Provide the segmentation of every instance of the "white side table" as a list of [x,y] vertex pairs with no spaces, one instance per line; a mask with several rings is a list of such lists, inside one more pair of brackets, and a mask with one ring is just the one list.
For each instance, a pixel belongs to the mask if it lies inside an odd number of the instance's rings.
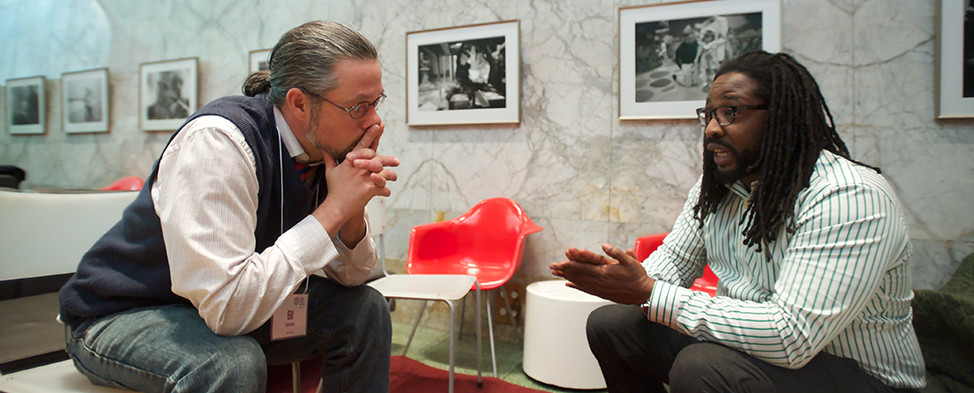
[[524,348],[523,370],[530,377],[538,381],[564,388],[579,389],[604,389],[606,385],[597,361],[589,348],[585,331],[586,322],[589,315],[595,309],[613,302],[565,286],[565,280],[552,280],[532,283],[526,287]]

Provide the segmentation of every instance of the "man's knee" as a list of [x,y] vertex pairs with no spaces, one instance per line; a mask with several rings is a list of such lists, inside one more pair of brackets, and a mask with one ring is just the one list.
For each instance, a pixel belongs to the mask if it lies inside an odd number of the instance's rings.
[[751,367],[751,362],[744,360],[747,355],[734,349],[714,343],[700,342],[685,347],[676,357],[669,374],[669,383],[671,392],[697,392],[706,391],[727,392],[740,391],[746,387],[746,391],[770,391],[766,381],[754,376],[761,371]]

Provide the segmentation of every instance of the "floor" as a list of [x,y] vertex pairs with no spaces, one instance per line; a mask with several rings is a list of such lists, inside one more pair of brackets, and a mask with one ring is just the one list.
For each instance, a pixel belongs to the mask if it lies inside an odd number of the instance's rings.
[[[520,342],[496,340],[495,346],[497,365],[497,377],[510,383],[549,392],[591,392],[595,393],[606,392],[606,390],[581,390],[560,388],[533,380],[522,371],[522,346]],[[448,370],[449,350],[449,334],[441,330],[426,328],[421,324],[410,346],[407,356],[431,366]],[[476,375],[476,335],[468,325],[455,345],[455,372],[465,374]],[[408,323],[393,322],[393,336],[392,355],[401,355],[409,336],[412,325]],[[486,328],[483,340],[483,376],[493,376]]]

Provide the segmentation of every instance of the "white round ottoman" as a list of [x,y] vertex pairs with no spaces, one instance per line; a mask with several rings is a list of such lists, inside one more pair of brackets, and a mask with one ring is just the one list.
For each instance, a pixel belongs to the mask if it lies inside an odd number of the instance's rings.
[[532,283],[526,287],[524,348],[523,370],[530,377],[538,381],[564,388],[579,389],[604,389],[606,385],[597,362],[588,345],[585,330],[586,320],[592,311],[611,302],[565,286],[565,280],[553,280]]

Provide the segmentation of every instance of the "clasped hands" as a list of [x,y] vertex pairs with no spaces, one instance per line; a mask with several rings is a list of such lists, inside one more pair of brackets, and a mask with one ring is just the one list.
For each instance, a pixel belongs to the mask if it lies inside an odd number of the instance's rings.
[[625,251],[608,244],[603,244],[602,249],[609,256],[599,255],[587,250],[574,248],[569,248],[565,254],[568,260],[560,262],[552,263],[549,267],[553,275],[564,278],[568,280],[567,286],[578,289],[593,295],[621,304],[641,304],[649,300],[655,281],[646,274],[645,270],[636,257],[632,249]]
[[326,198],[313,214],[316,216],[331,236],[335,236],[341,228],[343,240],[359,238],[364,234],[364,208],[373,196],[391,196],[391,191],[387,186],[389,182],[397,180],[397,173],[388,167],[397,167],[400,162],[396,157],[377,154],[378,144],[384,130],[384,124],[378,123],[367,128],[364,134],[340,163],[328,154],[324,155],[324,167],[328,190]]

